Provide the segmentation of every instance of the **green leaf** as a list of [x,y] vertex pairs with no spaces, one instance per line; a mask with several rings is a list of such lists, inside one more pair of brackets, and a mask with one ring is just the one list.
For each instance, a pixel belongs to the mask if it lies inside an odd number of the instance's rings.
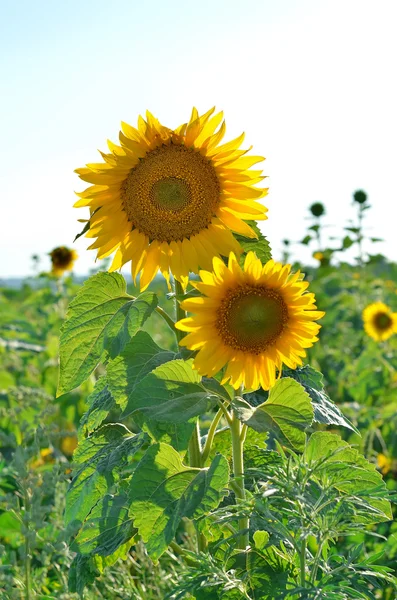
[[151,292],[144,292],[121,307],[114,317],[109,323],[105,330],[104,343],[104,347],[109,353],[111,358],[118,356],[124,349],[126,345],[130,340],[135,335],[155,309],[158,303],[157,296]]
[[304,245],[308,245],[312,239],[312,236],[308,235],[306,235],[301,241],[300,243]]
[[331,424],[345,427],[359,434],[359,432],[353,424],[343,415],[338,406],[334,404],[324,390],[323,383],[323,377],[321,373],[309,365],[303,367],[299,367],[294,370],[285,368],[283,370],[283,375],[294,379],[302,385],[311,398],[314,411],[314,420],[319,423],[326,424]]
[[89,408],[84,414],[81,419],[79,429],[79,433],[85,435],[89,435],[100,426],[111,410],[115,408],[116,404],[107,384],[106,377],[103,376],[97,380],[93,392],[88,396],[87,401]]
[[125,418],[131,414],[137,424],[150,434],[155,441],[163,441],[170,443],[180,451],[186,450],[194,428],[195,418],[199,415],[207,412],[212,405],[214,396],[212,392],[207,390],[201,383],[201,376],[192,368],[193,360],[185,361],[177,359],[161,365],[150,373],[135,386],[133,394],[129,395],[127,407],[121,417]]
[[135,388],[145,377],[149,373],[160,365],[173,359],[175,355],[173,352],[164,350],[155,343],[148,333],[140,330],[126,346],[122,353],[108,364],[107,369],[107,378],[109,389],[117,402],[122,409],[126,409],[128,403],[128,399],[134,397]]
[[110,424],[104,426],[89,437],[80,442],[74,454],[74,459],[76,466],[76,471],[67,493],[65,516],[66,524],[71,524],[75,526],[82,524],[92,509],[101,498],[112,489],[129,460],[142,446],[145,441],[145,435],[133,435],[125,426],[118,424]]
[[71,550],[84,554],[97,554],[103,556],[110,556],[122,545],[131,540],[135,534],[137,530],[133,527],[132,520],[129,516],[129,505],[127,495],[123,493],[117,496],[107,495],[100,499],[91,512],[88,518],[71,545]]
[[248,253],[250,251],[254,251],[263,264],[267,263],[272,257],[270,244],[267,239],[262,233],[255,221],[247,221],[247,224],[254,230],[257,235],[257,239],[248,238],[239,234],[233,234],[242,247],[244,251],[244,253]]
[[151,557],[157,559],[163,554],[174,537],[179,524],[182,518],[198,519],[217,507],[225,494],[229,476],[228,464],[223,456],[217,455],[209,468],[201,469],[190,468],[184,465],[177,451],[169,445],[161,443],[150,446],[135,470],[131,480],[129,497],[131,504],[130,513]]
[[263,550],[268,543],[269,541],[269,536],[268,532],[260,530],[258,530],[254,532],[253,537],[256,549]]
[[74,558],[69,571],[68,586],[70,592],[77,593],[83,598],[84,589],[95,581],[96,578],[100,576],[100,573],[95,563],[94,558],[78,554]]
[[282,442],[299,451],[304,451],[306,437],[304,430],[311,425],[313,418],[313,410],[309,396],[299,383],[290,378],[279,379],[270,391],[268,400],[255,408],[251,407],[247,402],[237,401],[233,403],[238,418],[254,429],[259,432],[272,431]]
[[346,236],[343,238],[342,245],[342,249],[347,249],[351,247],[351,246],[356,242],[349,237],[351,236]]
[[366,460],[360,453],[337,435],[326,432],[316,432],[311,436],[304,453],[304,458],[315,475],[323,480],[323,485],[333,487],[346,494],[359,497],[368,507],[364,517],[361,513],[359,518],[366,523],[374,523],[392,519],[390,503],[387,499],[388,494],[386,486],[380,473],[376,470],[375,465]]
[[61,395],[75,388],[87,378],[97,365],[106,349],[113,358],[123,350],[124,346],[143,324],[157,305],[157,299],[155,295],[149,292],[142,294],[136,299],[126,294],[126,284],[124,278],[116,273],[106,273],[100,272],[89,279],[79,291],[76,297],[70,304],[66,319],[61,329],[60,346],[60,375],[57,395]]

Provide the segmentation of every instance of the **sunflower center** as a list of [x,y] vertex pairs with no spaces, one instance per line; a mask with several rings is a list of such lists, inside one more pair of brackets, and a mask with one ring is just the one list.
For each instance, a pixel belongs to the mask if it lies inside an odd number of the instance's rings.
[[288,313],[287,306],[280,294],[274,290],[261,286],[242,285],[235,289],[229,291],[222,301],[217,313],[217,328],[225,344],[235,349],[256,354],[262,353],[268,346],[273,344],[282,333],[288,320]]
[[153,202],[160,209],[175,211],[180,211],[188,204],[191,199],[190,189],[186,181],[173,177],[167,177],[154,183],[151,192],[151,198]]
[[130,172],[121,189],[121,199],[129,220],[138,229],[149,237],[150,241],[171,242],[188,238],[198,233],[210,224],[220,203],[220,187],[217,174],[211,161],[202,156],[197,150],[180,145],[170,143],[161,146],[147,153]]
[[50,252],[52,262],[54,266],[62,267],[69,266],[69,265],[73,258],[72,251],[65,247],[59,247]]
[[374,323],[376,328],[383,331],[389,329],[392,324],[392,320],[390,316],[385,313],[377,313],[374,318]]

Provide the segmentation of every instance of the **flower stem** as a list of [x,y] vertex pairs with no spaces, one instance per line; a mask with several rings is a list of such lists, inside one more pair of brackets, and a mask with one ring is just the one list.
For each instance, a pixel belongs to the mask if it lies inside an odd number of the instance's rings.
[[300,583],[302,588],[306,587],[305,586],[306,570],[306,539],[305,537],[302,541],[301,549],[300,554]]
[[[244,438],[245,436],[242,431],[243,427],[244,427],[233,413],[230,426],[232,442],[233,470],[234,476],[234,484],[233,488],[236,496],[237,503],[245,501],[246,497],[244,482],[244,458],[243,454]],[[245,549],[249,544],[249,522],[248,517],[242,517],[239,521],[239,529],[240,533],[239,540],[239,549]]]
[[[201,439],[199,419],[198,418],[191,438],[188,446],[189,466],[199,468],[203,466],[201,446]],[[186,312],[181,307],[177,297],[184,296],[184,289],[180,282],[174,279],[175,303],[176,322],[186,317]],[[197,530],[197,547],[199,552],[203,552],[207,547],[207,541],[204,535]],[[178,345],[184,336],[184,332],[175,329],[175,333]]]
[[204,465],[209,455],[212,445],[218,424],[223,414],[221,407],[216,414],[212,422],[208,431],[207,437],[202,454],[202,464]]
[[[183,287],[180,282],[174,279],[175,303],[176,322],[186,317],[186,312],[181,308],[180,303],[177,298],[179,296],[183,296],[184,292]],[[184,332],[176,329],[174,329],[178,345],[180,341],[184,336]]]

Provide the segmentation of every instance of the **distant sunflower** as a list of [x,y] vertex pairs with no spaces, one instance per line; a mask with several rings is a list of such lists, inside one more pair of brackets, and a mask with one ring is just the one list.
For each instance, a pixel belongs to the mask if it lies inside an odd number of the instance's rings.
[[376,302],[369,305],[364,309],[363,314],[364,328],[367,334],[376,341],[383,341],[388,339],[393,333],[397,332],[397,313],[392,313],[391,309],[388,306],[381,302]]
[[267,190],[254,187],[264,179],[261,170],[251,170],[252,166],[264,160],[261,156],[245,156],[249,150],[240,149],[244,134],[232,141],[219,145],[225,133],[225,124],[222,112],[213,115],[215,108],[200,116],[194,108],[190,121],[173,130],[164,126],[147,111],[145,121],[140,115],[137,129],[123,122],[119,137],[121,146],[108,142],[110,154],[101,153],[105,163],[91,164],[76,170],[81,179],[92,184],[86,191],[77,194],[80,198],[75,207],[88,206],[92,212],[87,237],[98,238],[89,248],[98,250],[98,259],[116,252],[110,271],[117,270],[130,260],[133,279],[141,272],[140,288],[145,290],[160,269],[168,282],[170,270],[181,283],[186,284],[189,272],[198,272],[199,268],[210,269],[212,258],[221,255],[228,256],[230,251],[240,254],[241,248],[231,231],[254,239],[257,235],[245,221],[250,220],[266,219],[267,209],[255,201],[266,195]]
[[248,252],[243,270],[232,252],[229,257],[228,266],[216,257],[213,262],[213,272],[200,271],[201,282],[190,282],[205,296],[186,299],[181,303],[182,309],[195,314],[176,323],[177,328],[188,333],[180,343],[198,352],[194,360],[195,368],[203,375],[213,376],[227,364],[223,382],[229,381],[236,390],[242,383],[247,388],[255,389],[261,386],[266,391],[275,384],[276,370],[281,371],[283,363],[292,369],[302,364],[302,357],[306,356],[305,349],[316,343],[320,325],[314,322],[326,313],[316,310],[314,294],[305,292],[309,284],[300,280],[300,273],[290,274],[291,266],[270,261],[263,265],[253,252]]
[[73,267],[74,263],[78,256],[75,250],[70,249],[65,246],[61,246],[56,248],[49,253],[51,258],[52,266],[52,273],[58,276],[62,275],[66,271],[71,271]]

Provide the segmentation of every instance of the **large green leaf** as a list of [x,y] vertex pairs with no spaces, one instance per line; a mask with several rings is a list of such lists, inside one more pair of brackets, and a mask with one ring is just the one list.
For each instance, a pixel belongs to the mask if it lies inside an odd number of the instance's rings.
[[167,444],[153,444],[147,451],[134,472],[131,480],[129,496],[131,504],[130,513],[139,532],[145,542],[148,553],[155,559],[161,556],[173,539],[182,518],[198,519],[217,507],[225,494],[229,476],[229,469],[226,459],[218,454],[209,468],[197,469],[185,466],[176,450]]
[[58,389],[58,396],[75,388],[85,380],[97,365],[106,349],[112,358],[121,352],[129,340],[138,330],[156,307],[157,299],[155,295],[149,292],[142,294],[136,299],[126,294],[126,284],[124,278],[116,273],[105,273],[101,272],[90,278],[79,291],[76,297],[70,304],[66,319],[61,329],[60,346],[60,373]]
[[239,418],[249,426],[259,432],[272,431],[284,443],[299,451],[304,451],[306,437],[305,431],[313,421],[313,410],[309,396],[300,384],[290,378],[284,378],[277,381],[275,385],[271,390],[267,401],[254,408],[244,401],[235,401],[234,408]]
[[67,524],[71,523],[75,526],[81,525],[95,505],[106,493],[110,492],[117,481],[122,471],[127,465],[129,460],[141,447],[145,441],[145,435],[133,435],[124,425],[110,424],[102,427],[80,443],[75,452],[74,457],[76,468],[74,476],[67,493],[65,519]]
[[84,436],[90,434],[99,427],[112,409],[116,407],[115,401],[108,387],[106,377],[100,377],[96,383],[93,392],[88,396],[87,401],[89,407],[80,420],[79,433]]
[[124,492],[116,496],[110,495],[106,495],[100,499],[93,509],[71,545],[71,549],[82,554],[88,554],[93,553],[104,556],[110,556],[123,544],[124,544],[133,537],[137,530],[133,526],[131,517],[129,515],[129,504],[127,496]]
[[321,373],[309,365],[305,365],[294,370],[285,368],[283,370],[283,375],[294,379],[300,383],[308,393],[312,401],[314,412],[314,420],[319,423],[326,424],[331,424],[345,427],[357,433],[360,433],[349,420],[343,415],[338,406],[334,404],[324,390],[323,381],[323,377]]
[[186,450],[195,425],[195,418],[199,415],[205,413],[212,405],[215,399],[214,393],[208,390],[202,385],[200,375],[192,367],[192,360],[186,361],[178,359],[163,363],[138,382],[128,397],[128,403],[122,415],[123,419],[131,414],[137,424],[150,434],[155,441],[161,441],[169,443],[182,452]]
[[263,264],[269,261],[272,257],[271,248],[269,243],[266,237],[262,233],[260,229],[255,221],[247,221],[247,224],[254,230],[257,235],[257,239],[248,238],[239,234],[234,234],[236,238],[242,247],[244,251],[244,253],[248,253],[250,251],[254,251]]
[[173,352],[164,350],[155,343],[148,333],[143,331],[139,331],[124,348],[123,352],[108,364],[107,369],[107,378],[109,389],[117,402],[122,408],[126,410],[129,398],[132,399],[130,404],[133,405],[135,394],[135,388],[145,377],[149,373],[160,365],[173,359],[175,355]]
[[363,503],[368,505],[368,510],[364,511],[366,515],[360,514],[361,522],[374,523],[386,520],[393,519],[389,501],[385,499],[387,495],[386,486],[380,473],[376,470],[375,465],[366,460],[360,453],[337,435],[327,432],[316,432],[311,436],[304,453],[304,457],[315,476],[322,479],[324,486],[333,487],[342,492],[361,499]]

